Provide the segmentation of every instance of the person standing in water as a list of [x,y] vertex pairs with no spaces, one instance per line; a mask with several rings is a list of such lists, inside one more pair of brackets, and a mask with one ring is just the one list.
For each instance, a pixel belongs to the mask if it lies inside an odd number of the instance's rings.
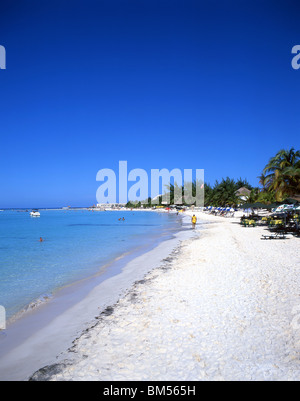
[[197,218],[194,214],[192,217],[192,227],[194,230],[196,226]]

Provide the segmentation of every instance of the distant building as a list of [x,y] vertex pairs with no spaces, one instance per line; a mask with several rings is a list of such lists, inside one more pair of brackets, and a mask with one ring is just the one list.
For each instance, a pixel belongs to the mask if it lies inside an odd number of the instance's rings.
[[122,207],[124,207],[127,205],[124,203],[98,203],[96,207],[100,209],[106,209],[104,208],[113,209],[118,209]]
[[246,201],[250,195],[251,194],[251,190],[249,190],[249,189],[245,187],[241,187],[240,189],[235,192],[235,195],[242,201]]

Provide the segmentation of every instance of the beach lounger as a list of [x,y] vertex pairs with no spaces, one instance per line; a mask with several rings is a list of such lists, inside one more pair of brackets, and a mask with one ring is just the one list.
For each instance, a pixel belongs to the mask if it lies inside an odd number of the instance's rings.
[[255,220],[251,220],[245,219],[241,221],[241,225],[245,227],[256,227],[257,224]]
[[274,232],[267,235],[262,235],[261,239],[265,240],[270,239],[286,239],[286,232],[282,231],[274,231]]

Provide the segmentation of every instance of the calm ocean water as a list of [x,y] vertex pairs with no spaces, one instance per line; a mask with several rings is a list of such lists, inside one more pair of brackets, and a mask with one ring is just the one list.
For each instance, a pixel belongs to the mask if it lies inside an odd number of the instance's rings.
[[[119,211],[106,212],[46,210],[41,212],[41,217],[37,218],[31,217],[27,212],[8,211],[0,212],[0,304],[6,308],[8,318],[23,310],[26,306],[66,285],[99,272],[102,267],[127,252],[133,252],[160,239],[166,238],[179,229],[182,221],[176,215],[163,213]],[[38,241],[41,236],[45,242]],[[126,221],[119,221],[123,216]]]

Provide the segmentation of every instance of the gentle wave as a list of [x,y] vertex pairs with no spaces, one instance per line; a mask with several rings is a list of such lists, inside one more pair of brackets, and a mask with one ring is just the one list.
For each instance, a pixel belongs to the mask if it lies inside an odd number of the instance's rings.
[[31,312],[42,305],[48,302],[54,296],[51,294],[44,294],[26,306],[21,310],[8,319],[7,324],[10,324],[14,322],[25,315]]

